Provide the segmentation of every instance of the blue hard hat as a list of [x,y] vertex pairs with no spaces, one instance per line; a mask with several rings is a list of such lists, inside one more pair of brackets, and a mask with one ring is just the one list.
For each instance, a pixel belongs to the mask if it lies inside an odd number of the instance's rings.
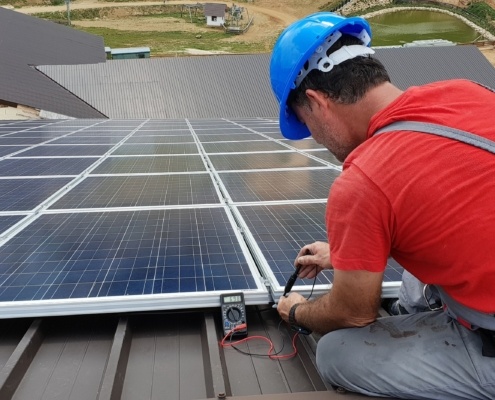
[[360,17],[352,17],[348,18],[329,12],[320,12],[309,15],[302,19],[295,22],[285,29],[276,42],[272,53],[270,65],[270,77],[272,89],[280,105],[279,123],[283,136],[289,139],[300,139],[310,136],[309,128],[302,124],[288,106],[287,101],[290,91],[296,88],[296,79],[305,64],[328,37],[338,31],[343,34],[349,34],[360,38],[364,35],[369,40],[363,39],[363,45],[370,46],[371,31],[368,22]]

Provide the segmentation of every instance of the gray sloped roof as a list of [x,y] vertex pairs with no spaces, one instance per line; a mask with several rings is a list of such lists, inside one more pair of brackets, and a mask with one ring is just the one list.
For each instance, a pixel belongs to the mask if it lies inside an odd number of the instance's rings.
[[207,16],[217,16],[224,17],[225,14],[226,4],[211,3],[207,3],[205,4],[204,5],[204,15]]
[[[104,64],[68,66],[43,66],[38,69],[110,118],[200,118],[245,117],[275,117],[280,111],[272,93],[268,74],[270,58],[269,54],[254,55],[231,55],[110,61]],[[398,48],[378,48],[375,55],[388,69],[393,83],[402,89],[435,81],[456,78],[470,79],[495,88],[495,69],[475,46],[452,46],[448,47]]]
[[402,90],[412,86],[420,85],[436,81],[457,78],[463,78],[473,80],[491,87],[495,88],[495,69],[475,45],[459,45],[457,46],[435,47],[382,48],[376,49],[376,56],[385,66],[389,72],[392,82]]
[[278,114],[278,106],[271,92],[268,71],[269,55],[230,55],[108,61],[104,64],[68,66],[42,66],[37,68],[110,118],[212,118],[235,117],[272,117]]
[[57,24],[22,14],[15,11],[0,8],[0,100],[7,102],[25,105],[74,117],[100,118],[105,116],[36,70],[33,66],[44,64],[71,64],[104,62],[106,58],[102,38],[97,36],[88,34]]

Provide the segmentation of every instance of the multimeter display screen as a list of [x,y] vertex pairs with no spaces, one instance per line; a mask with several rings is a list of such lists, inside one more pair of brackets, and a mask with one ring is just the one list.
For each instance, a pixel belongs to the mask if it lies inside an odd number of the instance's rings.
[[223,299],[224,303],[232,303],[241,302],[241,296],[239,295],[236,295],[232,296],[224,296]]

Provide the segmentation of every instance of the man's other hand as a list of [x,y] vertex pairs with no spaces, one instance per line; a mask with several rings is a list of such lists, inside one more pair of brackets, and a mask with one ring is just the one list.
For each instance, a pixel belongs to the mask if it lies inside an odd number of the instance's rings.
[[296,266],[301,265],[298,276],[301,278],[306,278],[313,279],[318,273],[324,269],[331,269],[333,268],[330,262],[330,248],[328,243],[318,241],[311,244],[304,246],[299,252],[295,260],[294,265]]

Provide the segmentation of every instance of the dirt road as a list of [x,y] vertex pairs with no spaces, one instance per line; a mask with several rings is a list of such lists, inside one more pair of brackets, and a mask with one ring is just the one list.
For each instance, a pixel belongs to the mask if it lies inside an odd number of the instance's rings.
[[[79,1],[70,4],[71,9],[83,9],[96,8],[119,7],[147,6],[168,4],[172,5],[189,4],[196,4],[198,1],[138,1],[121,3],[123,2],[100,2],[97,0],[77,0]],[[295,14],[287,13],[269,7],[269,8],[256,5],[243,3],[243,7],[247,9],[250,14],[263,14],[275,20],[282,25],[286,26],[293,22],[300,16],[299,12]],[[43,12],[66,11],[66,5],[60,5],[58,6],[30,6],[17,9],[17,11],[27,14],[33,14]],[[314,2],[313,6],[315,8],[309,12],[318,10],[318,2]],[[225,1],[208,1],[211,3],[225,4]],[[303,8],[307,10],[308,6]]]

